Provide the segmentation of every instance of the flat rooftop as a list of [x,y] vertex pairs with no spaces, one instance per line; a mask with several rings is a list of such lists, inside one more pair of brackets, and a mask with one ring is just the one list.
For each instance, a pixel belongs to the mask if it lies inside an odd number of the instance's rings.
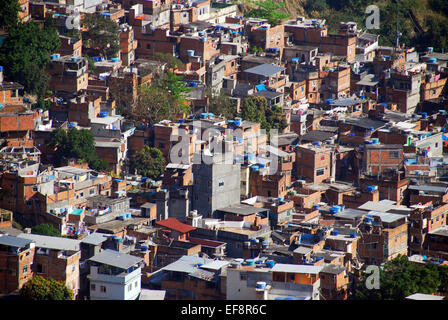
[[89,259],[89,261],[98,262],[96,263],[104,264],[126,270],[135,265],[144,259],[127,254],[112,250],[107,249],[97,254]]
[[36,243],[36,247],[56,250],[75,251],[80,251],[80,246],[81,240],[70,239],[61,237],[57,237],[49,236],[34,234],[28,234],[24,233],[18,236],[32,241]]

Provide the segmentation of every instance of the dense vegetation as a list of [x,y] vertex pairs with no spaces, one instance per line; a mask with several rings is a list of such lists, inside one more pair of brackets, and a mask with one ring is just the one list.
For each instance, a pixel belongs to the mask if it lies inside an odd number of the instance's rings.
[[165,161],[163,157],[162,153],[159,149],[146,146],[138,152],[131,158],[130,167],[131,172],[134,173],[135,172],[151,179],[156,179],[160,177],[163,173],[165,169]]
[[46,26],[42,30],[37,22],[28,22],[26,23],[19,23],[9,29],[9,33],[4,43],[0,48],[0,62],[5,68],[5,74],[12,80],[24,85],[25,91],[32,94],[36,94],[40,97],[44,96],[48,87],[49,81],[49,77],[45,70],[46,65],[50,62],[50,55],[59,48],[60,42],[57,30],[50,26]]
[[361,280],[357,285],[356,289],[352,298],[354,300],[402,300],[406,297],[412,294],[417,293],[431,294],[436,293],[444,293],[448,292],[448,266],[443,265],[439,266],[432,263],[428,263],[423,265],[419,265],[408,260],[407,256],[400,256],[386,263],[380,271],[380,289],[369,289],[365,286],[366,280],[370,275],[364,274]]
[[55,162],[59,166],[63,158],[73,158],[88,162],[90,168],[99,171],[108,169],[108,163],[101,159],[99,157],[96,152],[94,139],[91,132],[89,130],[83,129],[79,130],[75,128],[68,131],[58,128],[52,132],[48,144],[49,147],[54,149],[56,157]]
[[280,132],[284,130],[287,126],[287,122],[282,115],[282,111],[281,107],[275,106],[268,106],[267,100],[263,97],[249,96],[242,102],[240,117],[244,120],[260,123],[262,129],[265,129],[267,134],[269,135],[271,129],[276,129]]
[[47,224],[41,224],[33,226],[31,230],[32,234],[60,237],[61,235],[60,231],[56,229],[53,225]]
[[81,23],[85,27],[85,31],[82,32],[83,47],[92,53],[98,54],[107,58],[115,57],[118,55],[120,48],[119,29],[118,25],[114,21],[105,18],[99,14],[87,14]]
[[73,300],[73,290],[69,289],[64,283],[50,278],[48,280],[40,276],[34,276],[33,278],[24,284],[20,291],[20,295],[23,299],[28,300]]
[[359,28],[366,29],[365,21],[370,14],[365,14],[366,8],[370,5],[377,5],[380,10],[380,30],[372,29],[368,31],[380,35],[380,45],[394,46],[395,41],[397,22],[399,31],[402,35],[399,41],[407,46],[414,46],[419,50],[423,50],[429,46],[433,47],[437,51],[441,51],[448,48],[448,2],[445,0],[399,0],[385,1],[351,0],[344,1],[334,0],[306,0],[304,7],[306,13],[311,17],[317,17],[326,19],[331,33],[337,33],[340,21],[353,21],[358,23]]

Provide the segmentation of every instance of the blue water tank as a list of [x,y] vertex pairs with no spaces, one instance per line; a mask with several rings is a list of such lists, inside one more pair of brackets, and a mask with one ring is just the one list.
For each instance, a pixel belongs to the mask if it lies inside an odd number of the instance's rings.
[[266,261],[266,265],[269,269],[270,268],[274,267],[275,263],[276,262],[272,260],[268,260]]
[[256,283],[256,288],[258,289],[262,289],[266,288],[266,282],[263,282],[261,281]]
[[234,122],[236,126],[241,126],[242,120],[241,118],[235,118]]

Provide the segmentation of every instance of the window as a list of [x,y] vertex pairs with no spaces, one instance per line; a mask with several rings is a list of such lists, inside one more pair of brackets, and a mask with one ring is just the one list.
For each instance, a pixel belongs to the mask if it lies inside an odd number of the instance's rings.
[[101,286],[100,289],[100,291],[105,293],[106,291],[106,287],[105,286]]
[[96,289],[96,288],[95,284],[91,284],[90,289],[92,290],[90,291],[95,291]]
[[391,151],[389,154],[390,158],[398,159],[399,157],[399,152],[397,151]]
[[36,267],[36,272],[39,273],[45,273],[44,268],[45,267],[41,264],[37,264]]

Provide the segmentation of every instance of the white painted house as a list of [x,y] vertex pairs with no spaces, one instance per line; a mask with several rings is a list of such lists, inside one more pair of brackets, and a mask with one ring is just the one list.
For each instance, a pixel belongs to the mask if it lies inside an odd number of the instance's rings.
[[90,281],[90,300],[136,300],[139,296],[141,292],[141,268],[144,259],[109,249],[101,252],[89,259],[90,265],[90,274],[87,276]]

